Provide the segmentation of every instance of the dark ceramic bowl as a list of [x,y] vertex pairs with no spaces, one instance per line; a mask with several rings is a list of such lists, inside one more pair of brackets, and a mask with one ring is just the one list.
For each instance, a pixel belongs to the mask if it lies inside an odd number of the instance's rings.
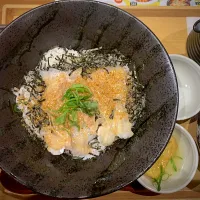
[[[52,196],[70,198],[94,197],[106,194],[119,189],[140,177],[157,159],[166,145],[172,133],[176,119],[178,100],[177,82],[172,64],[163,46],[153,33],[141,22],[133,16],[117,8],[99,2],[85,1],[65,1],[51,3],[34,9],[18,18],[1,32],[0,37],[0,155],[0,167],[7,173],[11,175],[19,182],[36,192]],[[133,130],[135,134],[131,139],[118,141],[97,158],[85,161],[81,160],[73,160],[69,155],[53,156],[47,151],[39,140],[32,138],[22,125],[19,116],[11,112],[10,105],[15,102],[15,98],[11,91],[12,87],[22,85],[23,77],[29,70],[34,69],[44,52],[57,45],[65,47],[71,47],[77,50],[102,47],[108,50],[117,49],[132,61],[129,67],[131,71],[135,63],[140,81],[144,86],[144,91],[146,95],[146,105],[142,117],[138,119]]]

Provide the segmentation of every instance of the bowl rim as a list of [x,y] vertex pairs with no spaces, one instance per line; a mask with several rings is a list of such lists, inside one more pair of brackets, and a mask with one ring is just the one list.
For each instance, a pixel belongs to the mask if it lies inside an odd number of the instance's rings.
[[[192,166],[194,167],[190,168],[192,173],[191,174],[191,175],[182,185],[177,188],[170,190],[161,191],[163,190],[157,191],[155,187],[155,190],[153,186],[151,187],[148,185],[147,185],[145,181],[141,179],[143,177],[141,177],[138,179],[137,180],[142,186],[153,192],[162,194],[166,194],[173,193],[179,191],[188,185],[194,177],[195,174],[198,167],[199,159],[199,155],[196,144],[193,138],[189,132],[183,127],[180,125],[176,123],[174,129],[175,129],[179,130],[181,134],[189,140],[189,143],[192,148],[192,151],[195,158],[193,164],[192,162]],[[145,176],[144,174],[143,176]]]
[[[170,58],[173,64],[173,61],[175,59],[177,59],[184,62],[190,63],[193,68],[194,69],[198,71],[199,71],[199,76],[200,74],[200,67],[196,62],[189,58],[185,56],[177,54],[169,54]],[[200,109],[200,103],[197,108],[196,108],[194,112],[193,111],[190,115],[182,116],[178,116],[178,113],[177,116],[177,120],[179,121],[188,119],[194,116],[198,113],[199,113]],[[176,68],[174,64],[173,65],[175,70],[175,68]],[[176,76],[178,77],[177,73]],[[178,85],[178,80],[177,83]],[[175,72],[176,74],[176,71]],[[180,102],[180,99],[179,100]]]

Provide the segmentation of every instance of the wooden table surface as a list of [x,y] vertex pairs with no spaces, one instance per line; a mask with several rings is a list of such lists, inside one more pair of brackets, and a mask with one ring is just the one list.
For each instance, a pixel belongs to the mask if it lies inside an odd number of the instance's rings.
[[[187,29],[186,18],[187,17],[197,16],[200,17],[200,8],[190,7],[144,7],[140,8],[132,7],[123,7],[126,11],[136,16],[148,26],[158,37],[165,47],[169,54],[178,54],[187,55],[186,50]],[[133,199],[194,199],[200,199],[200,173],[198,169],[193,180],[187,187],[180,191],[172,194],[157,194],[150,192],[146,190],[142,187],[137,184],[133,185],[133,192],[125,191],[118,191],[108,195],[98,198],[99,200],[116,199],[114,200],[122,199],[126,200]],[[18,16],[32,7],[45,3],[50,2],[49,0],[19,0],[21,1],[13,0],[0,0],[0,22],[6,23],[10,22]],[[197,121],[197,117],[179,123],[187,129],[196,141]],[[17,195],[6,190],[0,184],[0,200],[7,200],[24,199],[28,197],[24,196]],[[27,199],[35,200],[46,199],[45,197],[32,197]]]

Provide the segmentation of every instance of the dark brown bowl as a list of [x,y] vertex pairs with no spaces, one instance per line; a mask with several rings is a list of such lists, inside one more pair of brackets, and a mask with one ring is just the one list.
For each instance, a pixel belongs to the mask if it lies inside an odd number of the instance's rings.
[[200,58],[198,56],[198,50],[196,49],[198,49],[196,41],[197,39],[197,37],[194,37],[193,40],[190,41],[190,44],[188,44],[187,49],[189,57],[192,57],[193,60],[198,63],[200,62]]
[[199,20],[197,21],[196,21],[193,27],[193,29],[190,33],[187,39],[186,47],[187,49],[188,56],[200,65],[200,20]]
[[[88,1],[62,1],[48,4],[34,9],[18,18],[0,33],[0,148],[0,167],[7,173],[11,175],[19,182],[36,192],[56,197],[77,198],[95,197],[109,193],[119,189],[140,177],[157,159],[165,147],[172,133],[176,119],[178,100],[177,82],[173,67],[168,55],[161,43],[151,31],[140,21],[135,17],[115,7],[98,2]],[[34,69],[44,52],[57,45],[64,47],[71,47],[75,50],[102,47],[108,50],[117,49],[132,61],[129,67],[131,71],[135,63],[140,81],[144,86],[144,93],[146,93],[146,106],[141,117],[137,121],[133,129],[135,135],[131,139],[118,141],[98,157],[87,161],[72,159],[69,155],[55,156],[51,155],[44,147],[43,143],[37,139],[33,139],[22,125],[20,117],[11,111],[10,104],[15,103],[15,98],[11,91],[12,87],[22,85],[23,77],[29,70]]]

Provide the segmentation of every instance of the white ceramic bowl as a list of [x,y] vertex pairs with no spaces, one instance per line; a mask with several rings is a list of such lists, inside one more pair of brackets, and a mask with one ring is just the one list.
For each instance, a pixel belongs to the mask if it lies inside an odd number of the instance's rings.
[[179,104],[177,120],[184,120],[189,118],[197,114],[200,110],[200,66],[192,60],[186,57],[181,55],[171,54],[170,57],[174,66],[178,82],[179,94]]
[[198,165],[198,160],[199,160],[197,148],[195,143],[191,135],[181,126],[177,124],[175,126],[175,135],[177,139],[178,144],[181,150],[181,157],[183,158],[182,162],[183,162],[181,169],[166,180],[161,182],[161,189],[162,190],[158,191],[157,190],[153,184],[152,179],[145,175],[141,176],[138,180],[141,185],[150,190],[157,193],[172,193],[180,190],[187,186],[189,183],[193,178],[196,172]]

